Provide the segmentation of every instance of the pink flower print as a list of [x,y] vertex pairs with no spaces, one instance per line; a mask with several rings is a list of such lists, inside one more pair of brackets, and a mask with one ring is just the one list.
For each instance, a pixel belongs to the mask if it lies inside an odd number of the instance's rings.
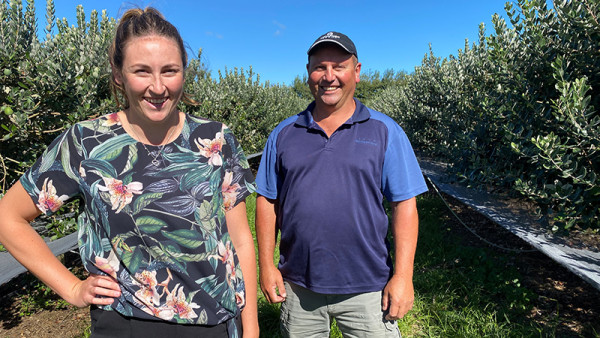
[[111,126],[117,124],[117,125],[121,125],[121,123],[117,113],[113,113],[106,116],[106,120],[103,122],[103,126]]
[[110,196],[110,201],[112,206],[112,210],[116,210],[116,213],[118,213],[127,205],[132,201],[133,194],[141,194],[143,186],[141,182],[132,182],[126,185],[120,180],[108,177],[103,177],[104,182],[105,186],[98,185],[98,189],[101,191],[108,191]]
[[85,168],[82,167],[80,163],[79,172],[79,173],[82,178],[86,178],[86,173]]
[[221,150],[224,143],[224,139],[222,133],[218,132],[213,140],[207,139],[203,139],[199,138],[194,141],[199,150],[202,156],[208,158],[208,163],[213,166],[222,166]]
[[[193,309],[200,308],[200,306],[193,302],[187,302],[183,287],[178,284],[174,287],[172,292],[167,296],[167,300],[164,306],[177,315],[182,319],[193,319],[198,317],[198,316]],[[163,313],[167,314],[168,310]]]
[[46,178],[43,184],[42,189],[38,198],[38,202],[37,206],[41,212],[45,214],[48,210],[54,212],[58,210],[64,203],[68,199],[68,195],[63,195],[58,198],[56,190],[53,184],[51,179]]
[[111,249],[108,259],[98,256],[95,257],[95,265],[101,270],[116,279],[117,277],[117,273],[119,270],[120,265],[117,257]]
[[232,280],[236,278],[235,270],[234,255],[230,240],[226,242],[228,243],[223,244],[223,242],[219,242],[217,248],[218,246],[218,252],[219,256],[218,259],[225,264],[227,276],[227,281],[230,286],[232,285]]
[[245,306],[245,293],[244,291],[240,291],[235,293],[236,300],[236,304],[241,308],[241,307]]
[[232,209],[235,205],[237,198],[238,193],[237,192],[240,188],[240,184],[236,183],[232,185],[231,183],[233,178],[233,172],[226,172],[224,177],[224,181],[222,185],[223,204],[226,211]]
[[136,273],[133,281],[140,289],[134,293],[141,302],[150,309],[144,309],[144,311],[150,314],[155,314],[156,310],[155,311],[154,307],[160,305],[160,296],[157,290],[158,283],[156,279],[156,271],[149,271],[145,270],[140,273]]

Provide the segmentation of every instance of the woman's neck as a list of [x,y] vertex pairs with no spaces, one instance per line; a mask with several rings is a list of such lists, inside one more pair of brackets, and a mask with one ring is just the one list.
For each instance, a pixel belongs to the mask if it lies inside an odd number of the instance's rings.
[[178,111],[173,113],[164,121],[157,122],[147,121],[142,121],[126,110],[119,112],[119,114],[123,127],[128,134],[138,141],[147,144],[156,146],[168,143],[178,137],[185,121],[184,113]]

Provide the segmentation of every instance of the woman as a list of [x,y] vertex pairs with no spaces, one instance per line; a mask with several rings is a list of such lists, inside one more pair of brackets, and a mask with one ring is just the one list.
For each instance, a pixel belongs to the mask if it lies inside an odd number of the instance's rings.
[[[80,307],[91,305],[92,337],[163,336],[176,333],[181,336],[224,337],[244,336],[258,336],[256,293],[256,271],[254,245],[247,221],[244,200],[254,189],[253,178],[241,148],[228,128],[220,123],[190,116],[179,111],[176,106],[185,95],[183,89],[187,56],[179,32],[153,8],[128,10],[120,21],[109,53],[113,86],[125,101],[123,111],[75,124],[55,140],[42,156],[0,200],[0,241],[14,257],[68,302]],[[42,213],[52,214],[65,202],[79,196],[84,207],[78,219],[80,256],[90,275],[86,280],[79,280],[57,260],[28,222]]]

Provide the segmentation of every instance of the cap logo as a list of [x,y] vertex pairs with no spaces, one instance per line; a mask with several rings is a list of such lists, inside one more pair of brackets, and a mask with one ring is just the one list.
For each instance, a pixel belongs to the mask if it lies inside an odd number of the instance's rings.
[[339,35],[335,35],[333,32],[328,32],[326,35],[321,37],[321,39],[330,39],[334,38],[335,39],[339,39],[340,37]]
[[307,54],[310,56],[312,52],[314,52],[316,46],[322,43],[329,43],[336,44],[347,52],[357,57],[356,47],[352,41],[347,36],[342,33],[337,32],[333,31],[330,31],[317,38],[307,51]]

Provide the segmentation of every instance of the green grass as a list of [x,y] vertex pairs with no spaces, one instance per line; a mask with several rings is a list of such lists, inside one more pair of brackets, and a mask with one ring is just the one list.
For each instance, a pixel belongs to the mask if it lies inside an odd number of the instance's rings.
[[[480,337],[484,336],[501,337],[515,337],[552,336],[552,328],[542,328],[526,319],[525,314],[530,307],[529,302],[536,296],[519,284],[520,276],[516,269],[507,268],[508,254],[498,254],[486,248],[477,248],[460,245],[457,239],[446,224],[445,207],[440,199],[436,195],[430,193],[417,197],[420,218],[419,240],[415,262],[414,284],[415,288],[415,306],[398,324],[403,337]],[[268,304],[259,289],[259,322],[261,330],[261,337],[279,337],[279,306]],[[255,195],[247,199],[249,223],[254,234],[254,219]],[[334,322],[330,337],[342,337]]]
[[415,263],[414,279],[416,294],[415,309],[398,322],[404,337],[420,336],[453,337],[479,337],[483,336],[504,337],[538,336],[543,332],[536,324],[524,320],[531,300],[536,297],[533,293],[520,285],[519,281],[521,277],[516,269],[507,264],[511,254],[496,253],[486,248],[476,248],[461,245],[456,237],[445,224],[443,213],[444,204],[435,194],[426,194],[418,198],[420,221],[419,239]]

